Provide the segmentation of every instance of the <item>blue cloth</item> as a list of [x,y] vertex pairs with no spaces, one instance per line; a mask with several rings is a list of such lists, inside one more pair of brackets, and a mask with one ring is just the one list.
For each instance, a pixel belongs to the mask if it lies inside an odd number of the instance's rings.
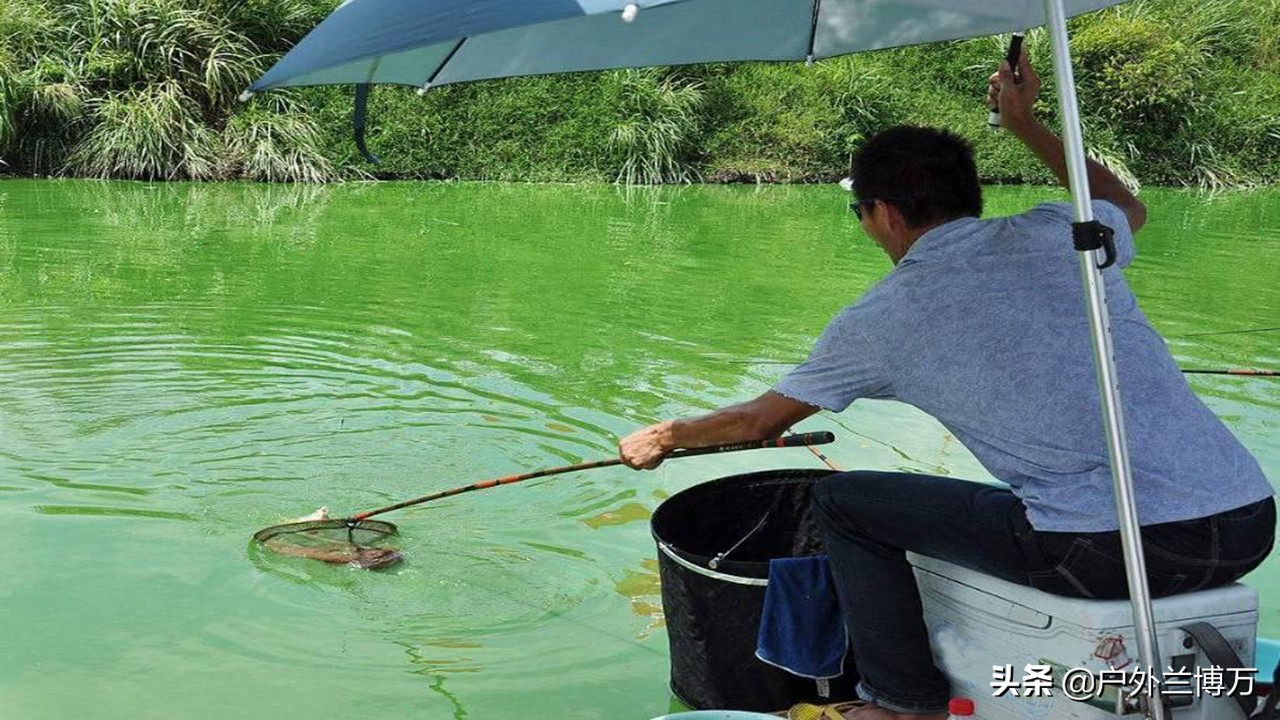
[[[920,237],[887,276],[829,323],[807,360],[773,387],[780,395],[837,412],[858,398],[896,399],[914,406],[938,419],[995,477],[1009,485],[1025,505],[1031,526],[1040,531],[1103,532],[1118,528],[1087,317],[1081,295],[1078,261],[1071,240],[1072,211],[1066,203],[1044,203],[1020,215],[989,219],[963,218],[935,227]],[[1150,525],[1205,517],[1269,498],[1273,491],[1256,460],[1192,391],[1164,343],[1140,309],[1120,270],[1134,259],[1134,240],[1123,212],[1109,202],[1094,201],[1095,218],[1114,229],[1118,264],[1103,271],[1141,525]]]
[[771,559],[755,655],[761,660],[798,676],[820,680],[840,677],[848,645],[847,636],[827,556],[820,555],[797,558]]

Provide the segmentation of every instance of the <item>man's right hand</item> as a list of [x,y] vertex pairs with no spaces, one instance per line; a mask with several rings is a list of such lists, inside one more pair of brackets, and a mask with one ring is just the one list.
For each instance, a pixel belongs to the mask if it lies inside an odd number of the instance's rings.
[[1001,125],[1016,134],[1035,121],[1033,108],[1041,88],[1041,80],[1031,66],[1024,49],[1018,57],[1018,76],[1020,80],[1015,82],[1015,76],[1007,61],[1002,62],[1000,68],[990,77],[987,103],[989,107],[998,107],[1001,119]]
[[623,463],[634,469],[654,469],[659,466],[668,453],[674,449],[674,442],[672,436],[672,421],[664,421],[640,429],[621,439],[618,444],[619,456]]
[[700,417],[676,421],[669,420],[644,427],[622,438],[618,443],[619,457],[623,463],[634,469],[655,469],[673,451],[678,449],[707,447],[721,444],[751,441],[779,437],[787,428],[817,412],[818,408],[771,391],[767,391],[755,399],[724,408]]

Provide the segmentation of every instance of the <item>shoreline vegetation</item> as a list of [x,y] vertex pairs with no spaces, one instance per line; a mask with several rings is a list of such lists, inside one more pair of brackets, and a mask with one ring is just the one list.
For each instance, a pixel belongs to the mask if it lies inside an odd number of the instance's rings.
[[[327,87],[272,91],[240,104],[236,95],[333,8],[331,0],[5,0],[0,5],[0,175],[112,178],[320,182],[359,178],[496,180],[646,184],[701,182],[817,182],[839,177],[860,140],[881,128],[904,122],[948,127],[973,141],[985,182],[1052,183],[1052,179],[1021,145],[986,128],[985,86],[1007,38],[985,38],[870,53],[804,64],[718,64],[500,80],[437,88],[419,98],[410,88],[377,87],[371,95],[367,142],[383,163],[372,166],[360,160],[351,138],[352,89]],[[1076,80],[1090,153],[1130,183],[1211,188],[1244,187],[1280,183],[1280,0],[1137,0],[1071,21]],[[1033,30],[1026,47],[1047,81],[1041,109],[1052,125],[1056,115],[1046,35]]]

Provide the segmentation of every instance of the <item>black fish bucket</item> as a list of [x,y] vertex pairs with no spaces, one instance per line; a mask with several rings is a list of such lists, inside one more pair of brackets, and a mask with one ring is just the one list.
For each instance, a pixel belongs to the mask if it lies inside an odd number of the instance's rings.
[[832,471],[812,470],[774,470],[727,477],[689,488],[662,502],[651,519],[651,530],[657,543],[663,607],[669,637],[672,693],[684,704],[694,709],[724,709],[769,712],[785,709],[798,702],[826,702],[855,699],[856,677],[850,652],[843,675],[829,682],[829,697],[823,697],[815,680],[798,677],[757,659],[755,652],[770,559],[820,554],[825,551],[809,504],[812,485]]

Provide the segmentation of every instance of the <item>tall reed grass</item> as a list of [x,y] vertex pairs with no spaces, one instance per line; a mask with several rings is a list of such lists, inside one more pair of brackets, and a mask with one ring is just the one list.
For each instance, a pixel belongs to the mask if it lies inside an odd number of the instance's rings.
[[[39,174],[57,173],[97,177],[212,180],[233,177],[279,180],[326,180],[336,177],[331,164],[318,155],[318,131],[302,112],[281,123],[259,111],[258,124],[229,122],[239,109],[235,97],[264,70],[270,59],[318,18],[317,3],[304,0],[65,0],[4,0],[0,14],[0,155],[11,169]],[[276,132],[263,132],[261,123],[275,123]]]
[[698,110],[703,101],[701,85],[654,69],[620,71],[613,75],[618,84],[619,110],[620,119],[610,132],[610,145],[618,154],[619,169],[616,180],[625,184],[668,184],[689,183],[698,176],[691,162],[692,140],[699,127]]

